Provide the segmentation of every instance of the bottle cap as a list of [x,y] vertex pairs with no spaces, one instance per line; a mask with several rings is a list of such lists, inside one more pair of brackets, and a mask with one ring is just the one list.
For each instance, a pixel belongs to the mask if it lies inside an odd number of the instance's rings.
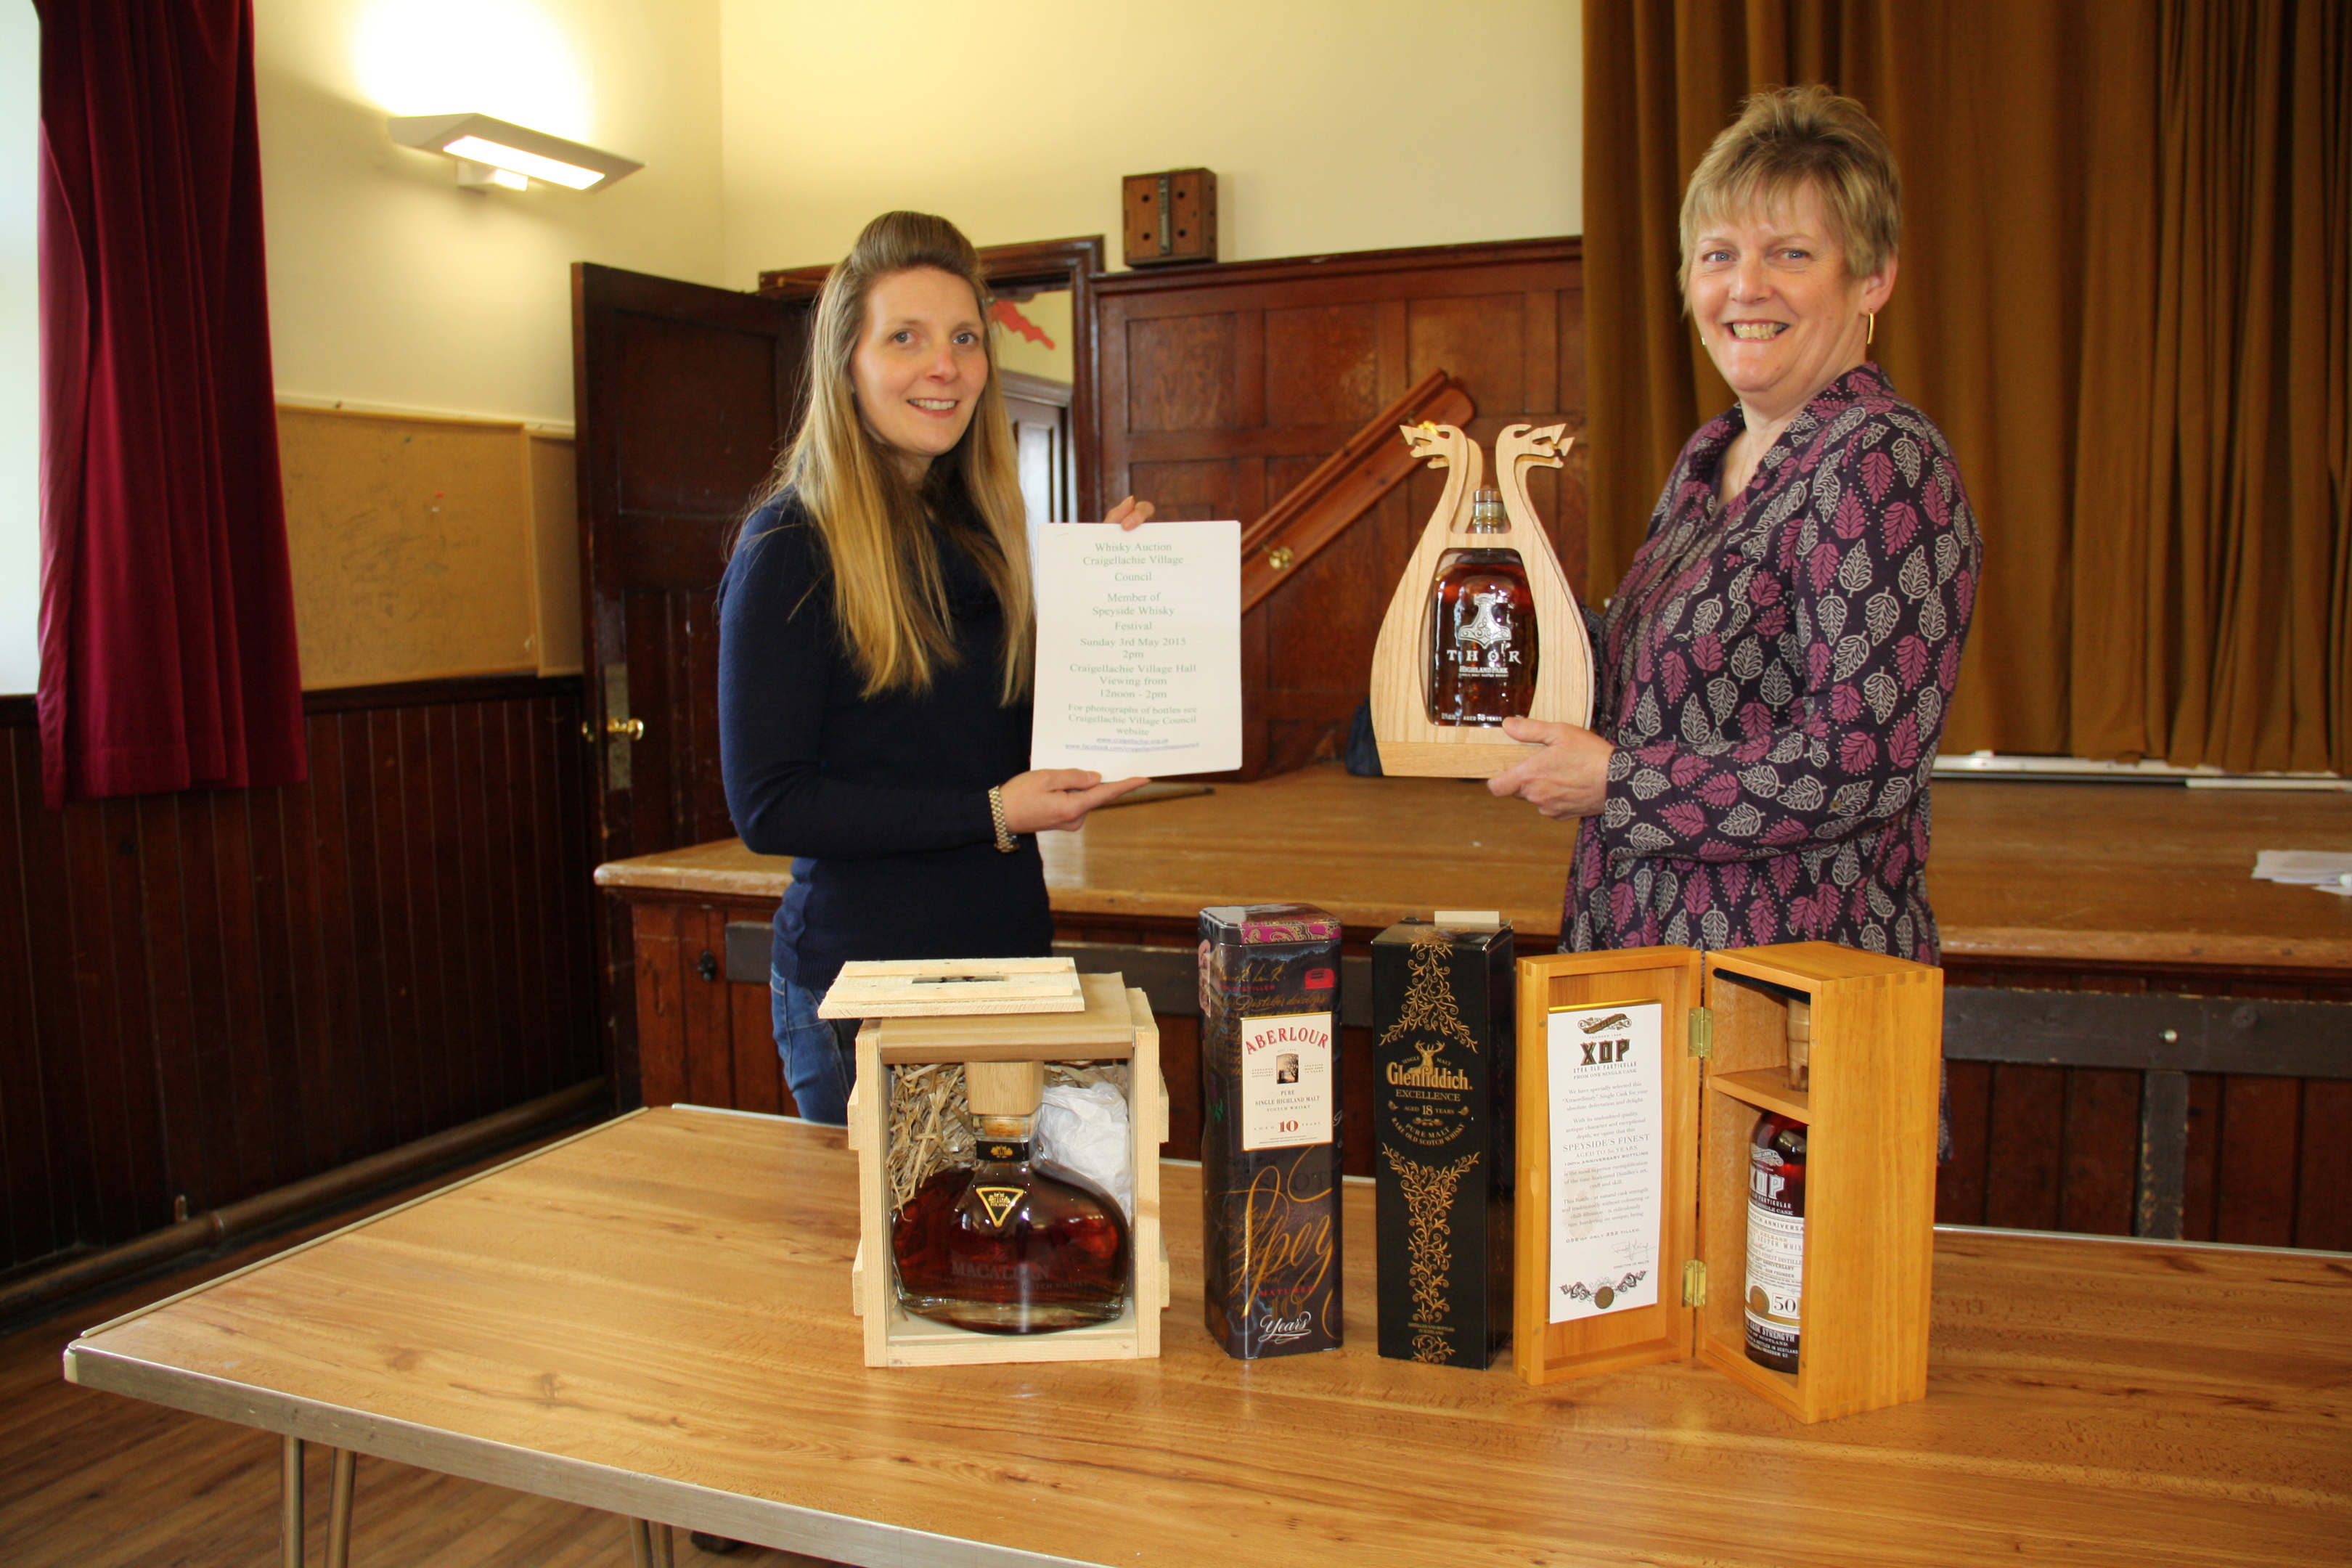
[[974,1116],[1034,1116],[1042,1100],[1045,1063],[1040,1060],[1002,1062],[968,1061],[965,1068],[967,1106]]

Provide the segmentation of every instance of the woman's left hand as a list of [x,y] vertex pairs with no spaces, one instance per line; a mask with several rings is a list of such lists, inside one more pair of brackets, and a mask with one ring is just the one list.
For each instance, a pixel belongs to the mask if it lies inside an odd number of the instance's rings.
[[1489,779],[1488,787],[1495,795],[1526,799],[1548,817],[1558,820],[1595,815],[1601,810],[1606,795],[1609,765],[1614,745],[1593,731],[1580,726],[1511,717],[1504,721],[1504,732],[1513,741],[1538,745],[1541,749]]
[[1026,835],[1049,830],[1073,831],[1082,826],[1089,811],[1115,800],[1150,781],[1144,776],[1108,782],[1088,770],[1050,769],[1028,771],[1006,781],[1000,788],[1009,832]]
[[1124,531],[1131,531],[1150,520],[1156,510],[1151,503],[1129,495],[1114,507],[1104,519],[1105,523],[1117,525]]

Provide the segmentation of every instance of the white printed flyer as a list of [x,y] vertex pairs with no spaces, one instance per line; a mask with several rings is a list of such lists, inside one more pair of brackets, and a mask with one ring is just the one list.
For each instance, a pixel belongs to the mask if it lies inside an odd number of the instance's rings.
[[1549,1321],[1556,1323],[1654,1304],[1658,1300],[1663,1180],[1663,1005],[1649,1001],[1554,1010],[1547,1017],[1551,1211]]
[[1220,772],[1241,766],[1240,599],[1239,522],[1150,522],[1130,531],[1098,524],[1053,524],[1034,531],[1037,663],[1031,766],[1091,769],[1111,778]]

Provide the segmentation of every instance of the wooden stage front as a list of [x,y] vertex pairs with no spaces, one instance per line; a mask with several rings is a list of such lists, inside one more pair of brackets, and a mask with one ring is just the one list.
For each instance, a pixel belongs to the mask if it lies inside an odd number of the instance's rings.
[[[1938,779],[1929,879],[1952,996],[1946,1027],[1956,1152],[1939,1187],[1939,1218],[1953,1223],[2352,1249],[2352,1143],[2332,1135],[2352,1113],[2352,900],[2251,879],[2261,848],[2352,849],[2352,795],[2315,792]],[[1295,900],[1320,905],[1343,920],[1353,953],[1397,918],[1438,908],[1499,909],[1528,952],[1553,947],[1574,829],[1465,780],[1354,778],[1328,763],[1256,783],[1097,812],[1079,833],[1042,836],[1059,938],[1150,990],[1160,1014],[1180,1155],[1196,1125],[1188,993],[1196,911],[1206,904]],[[788,865],[727,840],[601,867],[598,881],[631,905],[638,951],[637,1039],[646,1099],[782,1107],[767,1028],[765,919],[789,879]],[[1349,1109],[1368,1111],[1368,1082]]]

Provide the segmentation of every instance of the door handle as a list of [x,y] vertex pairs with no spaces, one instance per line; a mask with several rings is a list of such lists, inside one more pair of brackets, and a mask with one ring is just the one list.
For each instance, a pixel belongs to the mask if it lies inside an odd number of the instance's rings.
[[625,719],[613,718],[606,721],[605,731],[608,737],[631,741],[643,740],[646,726],[642,719],[635,718]]

